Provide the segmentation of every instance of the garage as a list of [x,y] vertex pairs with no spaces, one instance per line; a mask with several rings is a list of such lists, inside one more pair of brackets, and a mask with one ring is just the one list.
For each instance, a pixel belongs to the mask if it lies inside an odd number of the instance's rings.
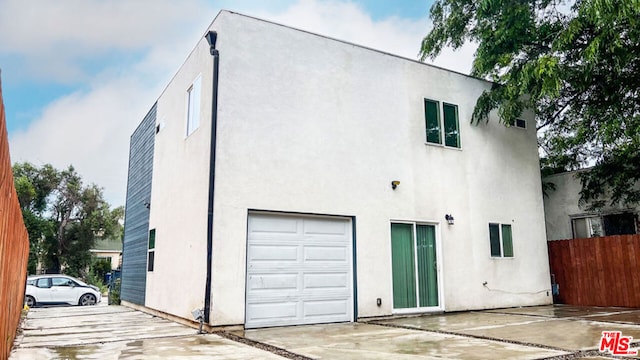
[[248,215],[247,248],[247,267],[245,328],[249,328],[353,321],[353,240],[351,219],[340,217],[295,215],[253,212]]

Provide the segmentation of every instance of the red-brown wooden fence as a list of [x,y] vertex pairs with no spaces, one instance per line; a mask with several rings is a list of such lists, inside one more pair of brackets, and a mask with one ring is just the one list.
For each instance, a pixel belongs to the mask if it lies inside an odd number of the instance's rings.
[[560,287],[556,302],[573,305],[590,306],[607,306],[640,307],[640,234],[634,235],[621,235],[580,239],[553,241],[548,242],[550,269]]
[[24,299],[24,294],[29,247],[28,235],[24,223],[14,184],[9,153],[8,139],[4,106],[2,98],[2,91],[0,82],[0,359],[7,359],[11,350],[19,322]]

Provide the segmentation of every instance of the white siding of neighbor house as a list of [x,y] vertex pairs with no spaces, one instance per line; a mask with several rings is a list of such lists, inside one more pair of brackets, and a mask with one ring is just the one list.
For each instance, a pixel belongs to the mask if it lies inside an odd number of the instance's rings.
[[630,209],[621,204],[613,206],[609,203],[605,204],[605,207],[596,211],[590,210],[588,206],[580,203],[580,192],[582,188],[581,181],[577,176],[581,170],[556,174],[545,177],[544,181],[555,185],[555,190],[548,190],[544,200],[546,231],[548,240],[560,240],[573,238],[572,219],[592,215],[612,213],[618,213],[622,211],[630,211],[636,213],[640,213],[640,207]]
[[[355,217],[357,316],[364,317],[392,314],[392,294],[390,224],[393,220],[436,223],[439,246],[443,307],[447,311],[548,304],[549,275],[534,115],[526,111],[527,130],[501,126],[494,115],[488,124],[470,125],[470,119],[477,98],[491,84],[467,76],[297,30],[223,11],[211,25],[218,33],[220,63],[217,158],[215,188],[212,302],[211,323],[215,325],[244,324],[247,218],[249,209]],[[211,106],[212,58],[203,38],[159,98],[157,119],[165,124],[156,137],[150,221],[150,228],[156,228],[155,271],[147,275],[146,306],[190,319],[190,310],[203,306],[205,279],[208,177]],[[458,105],[461,150],[425,144],[424,98]],[[489,222],[512,224],[514,257],[506,259],[490,258]],[[197,75],[202,74],[201,127],[186,139],[186,91]],[[445,213],[455,216],[455,225],[446,225]],[[392,179],[402,182],[395,191],[390,188]],[[382,306],[376,306],[376,298],[382,298]]]

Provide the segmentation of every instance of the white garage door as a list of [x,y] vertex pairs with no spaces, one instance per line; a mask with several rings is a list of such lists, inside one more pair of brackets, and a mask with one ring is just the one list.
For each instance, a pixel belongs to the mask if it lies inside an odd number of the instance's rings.
[[251,213],[248,219],[246,312],[245,328],[353,321],[352,231],[350,219],[327,217],[295,216],[275,214]]

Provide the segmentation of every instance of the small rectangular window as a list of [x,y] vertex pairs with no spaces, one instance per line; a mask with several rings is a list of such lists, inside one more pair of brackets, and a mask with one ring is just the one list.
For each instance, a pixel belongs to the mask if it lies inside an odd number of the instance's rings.
[[513,257],[512,231],[511,226],[511,225],[506,224],[502,224],[501,228],[502,232],[502,236],[503,254],[504,257]]
[[458,115],[458,109],[457,105],[455,105],[444,103],[443,105],[445,142],[445,146],[460,148],[459,132]]
[[155,248],[155,239],[156,231],[155,229],[151,229],[149,232],[149,239],[148,243],[149,247],[148,246],[149,250],[151,250]]
[[512,232],[512,228],[510,224],[505,224],[489,223],[489,229],[491,256],[494,257],[513,257],[514,255],[513,249]]
[[491,255],[493,257],[500,257],[501,255],[500,242],[500,236],[499,225],[497,224],[489,224]]
[[152,229],[149,231],[148,250],[149,248],[148,255],[148,271],[151,272],[154,270],[154,254],[156,234],[156,229]]
[[187,91],[187,136],[191,135],[199,126],[200,122],[200,111],[201,89],[201,76],[198,76],[194,81]]
[[154,251],[150,251],[148,254],[148,270],[149,272],[153,272],[154,270]]
[[635,215],[631,213],[623,213],[617,214],[607,215],[603,216],[603,224],[605,232],[607,236],[614,235],[619,235],[636,234],[636,222]]
[[519,128],[526,129],[526,120],[522,119],[512,119],[507,121],[508,126],[511,126]]
[[602,224],[600,216],[589,216],[587,217],[576,218],[572,219],[573,237],[577,239],[582,238],[588,238],[593,237],[604,236],[602,229]]
[[430,143],[441,144],[441,136],[439,112],[439,103],[431,100],[426,99],[424,100],[425,108],[426,136],[428,142]]

